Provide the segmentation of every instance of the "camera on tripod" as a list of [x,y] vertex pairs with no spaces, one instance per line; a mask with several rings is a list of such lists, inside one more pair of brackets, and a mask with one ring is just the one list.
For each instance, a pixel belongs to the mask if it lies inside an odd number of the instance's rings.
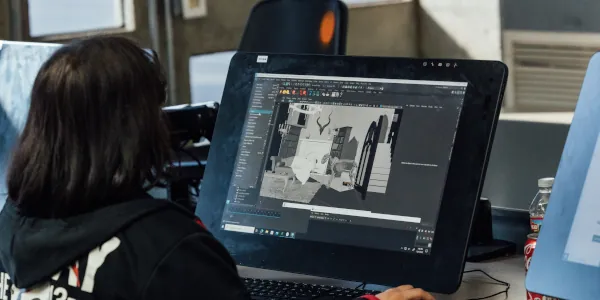
[[172,163],[169,167],[170,181],[167,186],[168,196],[169,200],[184,206],[192,211],[196,210],[195,209],[196,202],[204,172],[204,168],[207,159],[218,112],[219,104],[215,102],[209,102],[207,103],[190,104],[164,107],[163,109],[169,126],[170,134],[171,147],[173,151]]

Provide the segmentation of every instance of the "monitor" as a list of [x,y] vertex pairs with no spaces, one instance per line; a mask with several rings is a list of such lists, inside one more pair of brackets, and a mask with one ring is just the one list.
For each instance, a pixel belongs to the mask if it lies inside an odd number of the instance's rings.
[[[225,245],[241,265],[389,285],[409,283],[440,292],[453,292],[459,286],[474,207],[478,198],[506,76],[505,66],[497,62],[465,61],[429,61],[394,58],[342,57],[237,53],[232,60],[214,134],[197,210],[198,214]],[[448,274],[447,278],[432,278]]]
[[552,192],[543,222],[542,228],[534,251],[526,281],[527,289],[541,294],[564,299],[596,299],[600,293],[600,221],[599,216],[600,204],[598,197],[600,192],[600,136],[600,91],[598,83],[600,79],[600,54],[596,53],[591,59],[582,86],[576,108],[559,165]]
[[[461,112],[467,82],[458,82],[257,73],[254,80],[251,104],[246,117],[222,221],[223,230],[239,230],[292,238],[429,255],[454,141],[454,137]],[[395,94],[412,95],[401,99],[389,96]],[[382,239],[382,235],[396,238]]]
[[[37,74],[43,63],[47,61],[62,44],[4,41],[0,40],[0,209],[4,206],[8,192],[6,185],[6,173],[11,153],[25,125],[29,110],[31,90]],[[146,49],[152,58],[157,57],[153,50]]]
[[11,152],[21,131],[22,131],[26,121],[29,109],[29,98],[34,81],[41,66],[61,45],[51,44],[24,42],[0,41],[0,208],[3,207],[7,196],[6,179],[6,171]]

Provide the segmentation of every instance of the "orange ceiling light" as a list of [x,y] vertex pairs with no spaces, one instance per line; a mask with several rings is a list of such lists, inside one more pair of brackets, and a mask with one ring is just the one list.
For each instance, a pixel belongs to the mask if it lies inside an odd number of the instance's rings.
[[334,13],[333,11],[330,11],[326,12],[322,19],[320,29],[320,39],[321,43],[325,45],[329,45],[332,41],[334,37],[335,31],[336,18]]

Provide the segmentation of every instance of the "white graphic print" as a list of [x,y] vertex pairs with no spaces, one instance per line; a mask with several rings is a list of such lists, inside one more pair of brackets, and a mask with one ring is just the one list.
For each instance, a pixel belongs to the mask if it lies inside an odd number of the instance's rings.
[[[87,265],[85,268],[85,274],[79,274],[79,269],[80,263],[76,262],[73,266],[68,267],[68,285],[74,288],[78,288],[87,293],[93,293],[96,273],[104,263],[107,256],[116,250],[120,245],[120,240],[116,237],[114,237],[104,243],[99,247],[94,249],[88,254]],[[13,285],[8,274],[0,272],[0,300],[78,300],[69,296],[67,289],[56,285],[50,282],[29,290],[20,290]],[[58,281],[62,272],[59,272],[50,278],[54,281]]]
[[95,278],[97,270],[101,267],[105,260],[107,256],[118,248],[120,244],[120,240],[118,238],[114,237],[103,244],[102,246],[91,251],[88,257],[88,262],[85,275],[81,289],[86,292],[92,293],[94,288]]

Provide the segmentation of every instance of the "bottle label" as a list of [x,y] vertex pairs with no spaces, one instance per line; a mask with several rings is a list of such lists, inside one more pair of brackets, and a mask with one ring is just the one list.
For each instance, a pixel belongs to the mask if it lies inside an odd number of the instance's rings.
[[542,224],[543,218],[543,216],[531,216],[530,219],[530,225],[532,232],[536,233],[540,232]]

